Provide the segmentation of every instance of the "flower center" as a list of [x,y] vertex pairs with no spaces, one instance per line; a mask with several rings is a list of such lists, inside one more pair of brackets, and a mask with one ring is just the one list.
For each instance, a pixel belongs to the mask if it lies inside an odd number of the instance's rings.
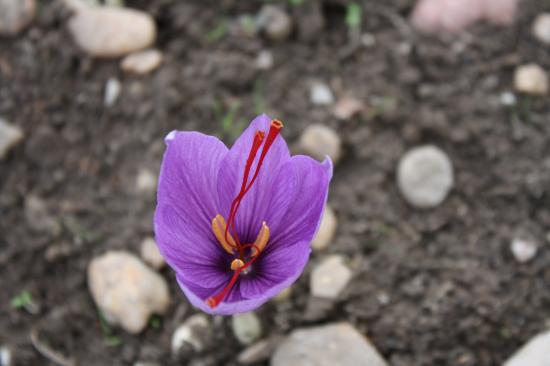
[[[251,264],[255,261],[268,243],[270,232],[266,222],[263,221],[255,242],[248,244],[242,244],[238,237],[235,219],[238,210],[244,197],[249,191],[256,180],[268,152],[283,126],[282,122],[276,120],[272,120],[268,134],[264,143],[265,132],[260,130],[256,131],[252,145],[245,166],[242,183],[239,192],[232,202],[228,218],[227,223],[222,215],[218,214],[212,221],[212,229],[221,247],[233,257],[230,267],[234,272],[232,278],[224,289],[216,295],[209,297],[206,301],[210,307],[215,308],[227,295],[232,289],[241,273],[246,274],[250,269]],[[263,147],[259,157],[255,172],[249,182],[252,165],[261,146],[263,141]]]

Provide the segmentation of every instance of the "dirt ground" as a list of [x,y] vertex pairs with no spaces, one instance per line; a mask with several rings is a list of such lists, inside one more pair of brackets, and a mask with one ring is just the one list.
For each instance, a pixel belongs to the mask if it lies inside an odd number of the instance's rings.
[[[66,30],[66,13],[57,1],[43,0],[34,25],[16,37],[0,39],[0,115],[23,129],[27,138],[0,165],[0,345],[9,345],[17,365],[45,365],[49,362],[30,344],[31,331],[61,355],[78,360],[78,365],[130,365],[141,359],[161,364],[234,365],[241,347],[233,336],[228,319],[215,320],[216,332],[207,351],[176,362],[170,355],[171,332],[193,311],[179,290],[170,269],[161,271],[170,284],[173,301],[169,312],[136,337],[118,329],[104,330],[85,281],[88,261],[109,249],[122,248],[138,254],[141,239],[151,235],[155,196],[136,192],[136,176],[143,167],[158,172],[164,147],[163,136],[172,129],[193,130],[219,135],[230,144],[245,123],[261,109],[286,122],[285,137],[292,145],[307,125],[313,122],[335,127],[344,142],[345,154],[335,170],[329,200],[339,219],[337,235],[327,252],[347,255],[354,271],[354,279],[333,308],[310,302],[308,286],[311,266],[326,253],[316,253],[288,302],[267,304],[258,311],[267,335],[287,332],[301,326],[346,319],[368,336],[391,365],[499,365],[534,334],[550,326],[550,248],[547,237],[550,226],[550,106],[548,99],[519,96],[515,107],[501,104],[501,93],[513,90],[512,77],[516,65],[534,62],[550,70],[550,50],[532,38],[530,27],[536,14],[550,10],[550,3],[524,0],[516,24],[505,28],[480,24],[458,37],[422,35],[413,31],[407,23],[413,0],[363,0],[362,32],[374,35],[377,43],[368,47],[353,41],[344,22],[346,1],[307,1],[300,6],[285,5],[297,26],[289,40],[274,43],[261,36],[212,35],[221,20],[259,12],[263,1],[143,0],[126,2],[155,16],[159,31],[157,46],[165,55],[164,65],[151,75],[140,77],[123,74],[117,61],[94,60],[77,49]],[[422,212],[405,204],[394,181],[397,162],[408,148],[433,142],[450,156],[456,173],[455,189],[440,207]],[[352,95],[367,104],[369,112],[345,122],[334,118],[329,108],[311,105],[308,86],[315,79],[329,83],[337,96]],[[509,244],[516,236],[536,241],[540,247],[534,261],[519,264],[510,253]],[[114,106],[106,107],[103,100],[105,82],[114,76],[122,82],[122,93]],[[274,67],[266,72],[255,69],[254,59],[263,48],[274,54]],[[31,293],[34,307],[19,310],[9,303],[24,291]],[[45,201],[46,211],[34,218],[25,208],[32,196]],[[219,115],[237,105],[234,126],[223,128]],[[324,19],[322,29],[314,19]]]

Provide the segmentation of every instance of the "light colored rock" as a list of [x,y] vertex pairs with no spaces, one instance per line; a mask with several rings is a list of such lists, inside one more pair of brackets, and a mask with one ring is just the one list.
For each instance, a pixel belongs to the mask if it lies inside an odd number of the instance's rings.
[[157,270],[161,269],[165,264],[164,258],[160,252],[155,241],[153,237],[148,237],[143,240],[141,244],[140,253],[143,260],[153,268]]
[[147,49],[149,50],[139,51],[131,54],[125,57],[121,62],[121,67],[123,71],[130,73],[142,75],[148,74],[150,73],[159,67],[163,60],[163,56],[161,52],[155,49]]
[[238,355],[237,360],[239,364],[246,365],[255,365],[262,362],[267,360],[271,356],[278,345],[282,340],[280,336],[273,336],[272,338],[266,339],[261,340],[249,346],[245,349]]
[[0,35],[14,36],[29,25],[35,17],[36,13],[36,0],[0,0]]
[[119,80],[115,78],[109,78],[106,83],[105,87],[104,98],[104,102],[105,106],[110,107],[114,105],[118,99],[119,96],[121,91],[121,84]]
[[504,363],[504,366],[550,366],[550,331],[545,331],[547,332],[541,333],[534,337],[510,358]]
[[322,250],[326,249],[331,242],[333,238],[336,231],[337,225],[337,219],[335,214],[331,207],[327,205],[325,208],[319,229],[315,237],[312,242],[312,248],[315,250]]
[[7,155],[9,151],[22,141],[24,137],[23,131],[18,127],[9,123],[2,118],[0,118],[0,160],[4,159]]
[[278,41],[286,40],[292,31],[292,20],[288,14],[280,7],[273,5],[264,5],[257,16],[256,22],[258,29],[265,31],[266,34],[271,40]]
[[131,333],[138,333],[146,327],[149,317],[153,313],[164,314],[169,305],[170,299],[168,287],[163,277],[153,271],[132,254],[122,251],[110,251],[105,254],[92,260],[88,267],[88,283],[93,299],[102,312],[109,323],[121,325],[125,330]]
[[518,67],[515,72],[514,81],[515,89],[519,92],[534,95],[547,95],[549,87],[548,78],[545,71],[539,65],[533,64],[527,64]]
[[332,255],[325,259],[312,270],[310,281],[310,286],[312,295],[318,297],[333,299],[337,298],[347,285],[352,277],[352,272],[344,263],[344,257],[337,255]]
[[158,179],[156,174],[154,174],[151,170],[144,168],[139,170],[136,180],[136,190],[141,193],[146,194],[156,193],[157,183]]
[[4,346],[1,346],[0,349],[0,366],[12,366],[12,356],[11,351],[8,347]]
[[301,328],[293,331],[286,340],[282,342],[275,352],[271,360],[271,366],[286,366],[290,365],[311,366],[356,366],[360,365],[369,366],[387,366],[386,362],[381,356],[373,345],[349,323],[333,323],[317,327]]
[[533,259],[536,254],[538,249],[537,244],[531,241],[518,238],[512,240],[510,245],[510,249],[515,258],[518,262],[523,263],[527,262]]
[[517,99],[514,93],[510,92],[502,92],[500,96],[500,103],[505,106],[513,106],[517,103]]
[[533,25],[532,31],[534,36],[541,42],[550,45],[550,13],[540,13],[536,18]]
[[329,105],[334,103],[334,96],[331,90],[328,85],[322,82],[316,81],[311,83],[310,88],[310,101],[315,105]]
[[405,199],[413,206],[419,208],[429,208],[434,207],[442,203],[453,186],[454,182],[453,168],[450,160],[444,152],[435,146],[427,145],[412,149],[405,154],[399,162],[397,174],[398,185]]
[[307,127],[302,134],[299,141],[300,147],[305,153],[320,161],[323,161],[327,155],[330,157],[335,164],[339,161],[341,154],[341,140],[337,133],[332,128],[318,124],[314,124]]
[[348,120],[353,117],[357,114],[364,110],[364,105],[360,100],[350,97],[343,97],[335,104],[332,110],[333,115],[338,119],[343,120]]
[[258,53],[255,63],[256,64],[256,68],[262,70],[268,70],[272,68],[274,63],[273,56],[273,54],[268,50],[263,50]]
[[141,11],[131,9],[114,7],[79,7],[74,15],[69,21],[69,28],[74,40],[80,48],[92,56],[97,57],[115,58],[150,47],[156,39],[156,24],[151,16]]
[[174,331],[172,338],[171,345],[172,354],[175,356],[183,352],[189,351],[194,352],[201,352],[206,348],[207,342],[211,331],[209,318],[203,314],[195,314],[190,317]]
[[32,195],[30,195],[25,198],[25,218],[30,228],[37,232],[48,232],[54,234],[59,233],[61,229],[60,225],[55,218],[49,211],[45,202],[39,197]]
[[232,316],[232,326],[233,332],[235,336],[241,344],[245,345],[249,345],[255,341],[261,336],[262,332],[261,322],[257,316],[254,312],[247,312],[249,313],[236,314]]

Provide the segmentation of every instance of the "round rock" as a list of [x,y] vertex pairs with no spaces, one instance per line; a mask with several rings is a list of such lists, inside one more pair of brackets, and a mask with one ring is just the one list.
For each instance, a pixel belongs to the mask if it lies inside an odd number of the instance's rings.
[[288,14],[284,10],[277,6],[273,5],[264,5],[257,17],[256,23],[259,28],[265,31],[266,35],[272,40],[277,41],[281,41],[288,38],[292,30],[292,20]]
[[537,16],[534,22],[532,31],[534,36],[541,42],[550,45],[550,13],[542,13]]
[[143,240],[141,244],[140,253],[143,260],[153,268],[158,270],[162,268],[165,264],[164,258],[160,252],[154,238],[148,237]]
[[299,141],[300,147],[305,153],[320,161],[323,161],[327,155],[332,159],[333,163],[337,163],[339,161],[341,154],[341,140],[337,133],[332,129],[326,126],[318,124],[314,124],[307,127],[302,134]]
[[129,55],[124,58],[121,63],[121,67],[124,72],[131,73],[141,75],[145,75],[150,73],[159,67],[163,60],[163,56],[161,52],[155,49],[150,49],[148,50],[140,51]]
[[550,331],[538,334],[530,340],[508,360],[504,364],[504,366],[546,366],[550,365],[549,351],[550,349]]
[[246,313],[233,315],[232,320],[232,326],[233,332],[235,336],[241,344],[245,345],[249,345],[255,341],[261,336],[262,332],[261,323],[256,314],[252,312]]
[[517,91],[527,94],[544,96],[548,94],[549,85],[548,78],[545,71],[539,65],[533,64],[528,64],[517,67],[514,76],[514,86]]
[[326,249],[331,242],[333,238],[336,231],[337,225],[337,219],[335,214],[331,207],[327,205],[324,211],[319,229],[315,237],[312,242],[312,248],[315,250],[322,250]]
[[36,16],[36,0],[0,0],[0,35],[5,35],[10,36],[15,35],[28,26]]
[[337,298],[347,285],[352,277],[352,272],[344,263],[344,257],[337,255],[333,255],[328,257],[322,262],[314,268],[311,274],[310,284],[311,292],[313,296],[331,299]]
[[201,352],[206,348],[211,331],[210,322],[207,316],[203,314],[195,314],[190,317],[174,331],[171,343],[172,355],[177,356],[183,353],[196,352]]
[[97,57],[115,58],[150,47],[156,37],[156,26],[152,17],[146,13],[137,10],[113,7],[80,7],[69,21],[69,29],[75,41],[79,47],[92,56]]
[[310,99],[312,104],[325,106],[334,103],[334,96],[329,86],[322,82],[317,81],[311,83],[310,90]]
[[512,240],[510,245],[510,249],[516,260],[521,263],[525,263],[533,259],[536,255],[538,250],[538,246],[535,242],[518,238]]
[[92,260],[88,267],[88,283],[93,299],[105,316],[109,323],[121,325],[125,330],[131,333],[138,333],[146,327],[149,317],[153,313],[164,314],[168,307],[170,300],[168,288],[164,278],[149,268],[134,255],[123,251],[111,251]]
[[415,148],[406,153],[401,159],[398,166],[397,177],[399,188],[405,199],[413,206],[419,208],[429,208],[437,206],[445,200],[454,183],[454,178],[452,165],[450,160],[444,152],[435,146],[429,145]]

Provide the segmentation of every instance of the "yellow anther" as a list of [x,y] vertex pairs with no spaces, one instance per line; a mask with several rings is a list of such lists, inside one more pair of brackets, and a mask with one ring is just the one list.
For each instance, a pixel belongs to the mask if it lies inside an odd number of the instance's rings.
[[234,250],[236,247],[235,241],[229,232],[227,234],[227,241],[225,233],[226,231],[226,223],[224,217],[219,214],[212,220],[212,229],[218,241],[225,251],[232,255]]
[[231,270],[235,270],[234,271],[244,266],[246,264],[240,259],[234,259],[231,263]]
[[253,246],[252,245],[251,255],[254,256],[258,255],[265,247],[266,246],[269,239],[270,233],[269,227],[267,225],[265,221],[264,221],[256,239]]

